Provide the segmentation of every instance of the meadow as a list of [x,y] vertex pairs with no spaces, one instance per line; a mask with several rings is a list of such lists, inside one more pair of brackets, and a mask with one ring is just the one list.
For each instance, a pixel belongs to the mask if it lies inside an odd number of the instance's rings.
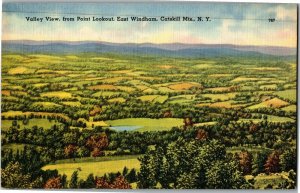
[[71,178],[72,173],[77,170],[78,170],[79,176],[78,174],[79,179],[86,179],[89,174],[93,173],[94,175],[101,176],[113,172],[122,172],[125,166],[129,169],[134,169],[132,168],[139,170],[140,164],[138,160],[137,159],[138,156],[116,156],[110,157],[106,156],[108,157],[94,158],[90,159],[80,158],[75,160],[61,160],[54,164],[50,164],[41,168],[44,170],[52,170],[56,169],[61,174],[65,174],[69,178]]

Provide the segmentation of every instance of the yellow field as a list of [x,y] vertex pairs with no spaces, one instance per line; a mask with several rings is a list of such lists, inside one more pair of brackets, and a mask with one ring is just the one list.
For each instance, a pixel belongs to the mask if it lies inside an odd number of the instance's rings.
[[263,89],[271,89],[275,90],[277,87],[277,85],[275,84],[265,84],[267,85],[262,85],[258,88]]
[[35,115],[48,116],[55,116],[60,117],[66,120],[66,121],[70,121],[70,118],[67,116],[63,114],[59,113],[55,113],[41,112],[30,112],[14,111],[10,111],[6,112],[3,112],[0,114],[6,118],[10,117],[23,116],[30,116],[31,114]]
[[193,125],[195,126],[201,126],[210,125],[214,125],[218,122],[203,122],[201,123],[197,123]]
[[211,68],[214,66],[210,64],[200,64],[193,66],[199,69]]
[[295,105],[292,105],[282,108],[282,110],[287,111],[296,112],[297,108],[297,106]]
[[89,174],[92,173],[96,176],[102,176],[106,173],[117,172],[122,172],[122,171],[125,166],[130,169],[134,168],[138,170],[140,168],[140,164],[138,160],[136,159],[127,159],[125,160],[106,161],[98,162],[93,162],[71,163],[65,163],[52,165],[48,165],[42,168],[44,170],[50,169],[51,170],[57,169],[60,175],[61,174],[66,174],[68,178],[69,179],[70,179],[73,172],[78,170],[80,168],[81,171],[78,172],[78,175],[79,179],[86,179]]
[[223,102],[219,102],[213,103],[209,105],[210,107],[225,108],[229,108],[238,107],[236,105],[232,105],[230,101],[225,101]]
[[128,92],[132,92],[136,90],[135,89],[131,87],[125,86],[117,86],[116,85],[117,89]]
[[246,68],[252,70],[267,71],[274,71],[281,70],[281,68],[277,67],[256,67],[252,68]]
[[272,80],[274,79],[272,78],[258,78],[244,77],[239,77],[234,79],[230,82],[234,82],[247,81],[256,81],[261,80],[259,81],[263,80],[267,80],[265,81]]
[[41,106],[47,108],[60,107],[61,105],[51,102],[35,102],[31,105],[36,106]]
[[56,92],[51,92],[41,93],[41,97],[50,97],[65,98],[71,98],[72,96],[72,94],[67,92],[62,91],[58,91]]
[[78,100],[77,102],[62,102],[62,104],[69,106],[78,106],[76,107],[81,106],[81,104]]
[[117,97],[119,98],[113,98],[108,100],[108,102],[113,103],[113,102],[117,102],[122,103],[126,101],[127,100],[121,97]]
[[39,88],[47,86],[49,83],[37,83],[32,85],[35,86],[33,87]]
[[79,118],[78,121],[78,122],[80,121],[86,123],[86,126],[90,128],[98,126],[105,127],[109,125],[107,124],[103,121],[87,121],[87,120],[83,118]]
[[13,68],[8,71],[8,74],[14,75],[19,74],[29,74],[34,72],[34,70],[29,69],[25,67],[15,67],[17,68]]
[[170,89],[177,90],[187,90],[192,88],[193,87],[201,88],[202,87],[201,84],[197,83],[193,83],[188,82],[184,83],[172,84],[168,86]]
[[152,101],[156,98],[160,96],[161,95],[145,95],[137,98],[143,101],[150,101],[151,102]]
[[96,86],[92,86],[88,87],[88,89],[95,90],[117,90],[118,88],[116,86],[112,85],[94,85]]

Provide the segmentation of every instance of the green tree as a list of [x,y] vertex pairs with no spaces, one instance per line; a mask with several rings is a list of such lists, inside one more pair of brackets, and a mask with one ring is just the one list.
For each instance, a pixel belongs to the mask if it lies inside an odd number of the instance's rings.
[[122,175],[125,176],[128,174],[128,168],[126,166],[123,168]]
[[31,176],[28,174],[23,174],[23,169],[19,162],[13,163],[14,162],[10,162],[4,169],[1,169],[1,186],[5,188],[12,188],[25,189],[32,188]]
[[137,181],[137,176],[136,171],[133,167],[133,170],[132,168],[126,176],[126,180],[130,183],[134,183],[133,182]]
[[292,170],[296,171],[297,169],[297,153],[295,148],[291,149],[289,149],[283,152],[284,153],[280,155],[280,163],[282,170],[283,171],[287,171]]
[[70,183],[69,184],[69,188],[74,189],[78,188],[78,171],[74,171],[72,175],[71,176]]
[[207,184],[207,188],[212,189],[237,189],[249,187],[243,176],[241,172],[239,172],[237,165],[237,163],[233,161],[229,162],[223,160],[221,161],[217,161],[211,165],[214,165],[206,172]]
[[85,188],[95,188],[95,179],[93,174],[89,174],[85,182]]

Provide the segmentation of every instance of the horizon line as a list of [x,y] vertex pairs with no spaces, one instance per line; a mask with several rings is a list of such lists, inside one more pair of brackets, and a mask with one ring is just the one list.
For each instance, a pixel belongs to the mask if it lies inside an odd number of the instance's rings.
[[297,45],[296,47],[283,46],[279,45],[258,45],[252,44],[254,45],[246,44],[235,44],[225,43],[221,44],[215,43],[193,43],[175,42],[166,42],[160,43],[144,42],[140,43],[132,42],[112,42],[96,40],[39,40],[21,39],[12,39],[6,40],[2,39],[2,43],[4,41],[23,41],[42,42],[68,42],[72,43],[89,42],[101,43],[120,44],[150,44],[155,45],[170,44],[168,45],[174,44],[193,45],[219,45],[238,46],[242,46],[240,47],[246,46],[265,47],[273,47],[290,48],[297,49]]

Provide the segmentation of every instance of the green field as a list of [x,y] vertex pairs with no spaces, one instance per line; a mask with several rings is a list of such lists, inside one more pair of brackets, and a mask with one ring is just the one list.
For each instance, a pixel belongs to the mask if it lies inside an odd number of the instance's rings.
[[154,119],[144,118],[130,118],[126,119],[122,119],[109,121],[106,121],[106,123],[113,127],[114,126],[136,126],[141,127],[135,130],[136,131],[142,131],[140,132],[149,131],[156,131],[169,130],[173,127],[178,127],[183,125],[183,121],[182,119],[172,118]]
[[[32,128],[34,126],[43,127],[45,129],[49,129],[51,126],[56,125],[60,125],[62,124],[54,120],[42,119],[32,118],[34,119],[29,119],[28,124],[24,125],[22,121],[17,121],[17,124],[20,125],[20,129],[27,128]],[[13,120],[3,120],[1,121],[2,126],[1,124],[2,131],[8,130],[12,125]]]
[[[297,120],[291,119],[293,118],[283,117],[271,115],[267,115],[267,121],[272,122],[294,122]],[[239,122],[247,122],[251,121],[255,123],[260,122],[264,121],[262,120],[264,119],[239,119],[238,123]]]
[[291,89],[293,90],[287,90],[275,92],[274,94],[279,95],[277,96],[281,97],[285,99],[288,99],[292,101],[296,102],[297,97],[296,93],[296,89]]
[[45,170],[51,170],[56,169],[61,174],[66,174],[69,180],[74,171],[78,171],[78,169],[80,170],[78,173],[78,177],[81,179],[86,179],[87,176],[91,173],[98,176],[102,176],[106,173],[115,172],[122,172],[122,171],[125,166],[130,169],[134,168],[138,170],[140,167],[139,162],[137,159],[138,156],[117,156],[115,157],[108,157],[93,159],[95,158],[84,158],[81,160],[80,158],[76,159],[75,158],[75,163],[71,158],[70,160],[66,160],[58,161],[57,164],[51,164],[43,167],[42,169]]

